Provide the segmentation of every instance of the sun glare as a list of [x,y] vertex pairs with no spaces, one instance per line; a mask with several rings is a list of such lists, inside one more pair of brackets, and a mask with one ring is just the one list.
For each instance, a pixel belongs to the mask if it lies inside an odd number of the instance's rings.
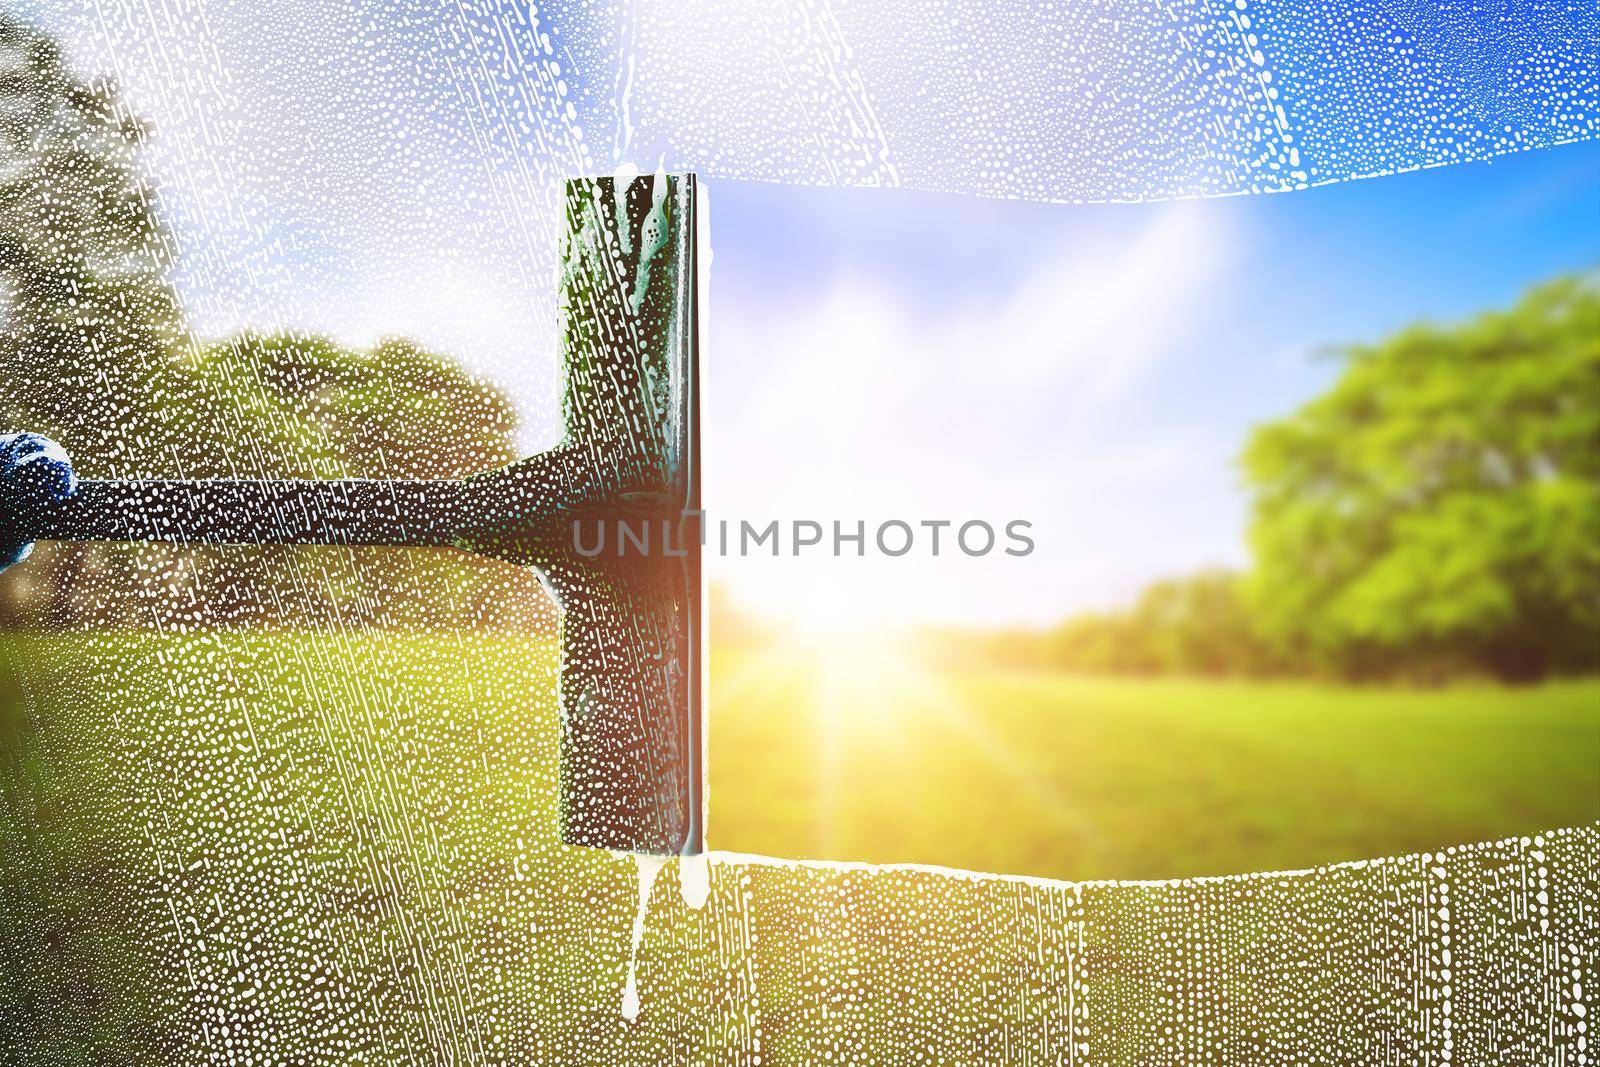
[[[741,596],[739,603],[757,623],[752,630],[760,636],[742,641],[733,676],[719,680],[719,689],[757,707],[782,707],[808,716],[827,745],[848,743],[848,736],[893,729],[896,721],[913,712],[919,702],[917,690],[926,685],[913,658],[904,625],[883,613],[870,615],[853,610],[855,599],[824,581],[801,581],[760,590],[765,596]],[[713,617],[713,640],[720,633]]]
[[997,770],[1043,819],[1082,835],[1089,832],[1057,783],[1042,777],[1029,756],[967,706],[957,673],[930,661],[909,625],[885,615],[869,616],[840,609],[860,601],[820,582],[788,587],[751,616],[759,621],[743,636],[713,642],[729,654],[715,656],[712,671],[727,670],[714,679],[717,699],[737,708],[740,715],[781,716],[792,721],[795,742],[807,746],[816,775],[812,802],[822,848],[829,848],[863,766],[877,774],[909,781],[951,781],[973,760]]

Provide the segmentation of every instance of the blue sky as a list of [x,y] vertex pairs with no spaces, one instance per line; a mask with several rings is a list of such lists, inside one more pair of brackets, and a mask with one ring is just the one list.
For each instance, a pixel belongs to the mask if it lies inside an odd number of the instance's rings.
[[[1211,565],[1243,564],[1246,505],[1232,463],[1251,426],[1289,411],[1322,388],[1336,371],[1318,347],[1375,338],[1417,319],[1449,320],[1506,304],[1538,280],[1600,264],[1600,148],[1588,144],[1287,194],[1152,205],[1066,206],[883,190],[813,189],[726,181],[713,184],[713,307],[708,354],[708,501],[725,512],[778,517],[1025,517],[1035,522],[1039,549],[1028,559],[779,560],[713,561],[713,572],[756,606],[782,614],[1037,622],[1125,600],[1150,580]],[[1106,327],[1131,313],[1154,320],[1124,332]],[[1034,351],[995,351],[982,343],[988,335]],[[1080,286],[1093,294],[1088,310],[1073,301]],[[847,323],[864,315],[858,340]]]

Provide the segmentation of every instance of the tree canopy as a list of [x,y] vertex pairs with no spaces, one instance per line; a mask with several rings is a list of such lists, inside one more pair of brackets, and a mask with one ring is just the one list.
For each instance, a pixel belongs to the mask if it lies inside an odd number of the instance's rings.
[[1588,277],[1563,279],[1532,290],[1514,306],[1453,326],[1417,325],[1379,343],[1343,350],[1344,371],[1331,388],[1285,419],[1258,428],[1244,452],[1243,466],[1253,497],[1251,602],[1265,634],[1296,658],[1358,676],[1428,665],[1482,667],[1508,679],[1534,678],[1554,669],[1593,669],[1600,652],[1600,283]]
[[[0,17],[0,429],[39,431],[63,443],[84,477],[460,477],[511,461],[516,412],[508,396],[449,357],[398,338],[361,351],[328,339],[290,331],[203,341],[190,333],[169,279],[176,253],[140,158],[149,132],[120,99],[113,83],[78,79],[49,38],[10,15]],[[169,596],[171,581],[207,582],[214,616],[265,618],[283,598],[267,590],[290,563],[284,553],[266,554],[259,566],[201,548],[63,547],[40,555],[0,584],[0,614],[18,625],[108,624],[144,611],[128,588]],[[401,577],[421,563],[402,554],[368,555],[365,581],[385,585],[390,603],[409,595],[430,599]],[[338,584],[297,582],[300,593]]]

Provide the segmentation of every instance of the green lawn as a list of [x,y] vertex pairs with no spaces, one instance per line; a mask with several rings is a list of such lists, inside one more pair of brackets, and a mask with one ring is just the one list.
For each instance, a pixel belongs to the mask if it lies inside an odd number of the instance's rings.
[[[640,976],[650,1026],[628,1029],[617,1012],[636,895],[632,862],[555,842],[554,647],[515,636],[412,636],[358,631],[265,635],[75,635],[0,639],[0,1039],[6,1063],[169,1062],[173,1048],[214,1048],[226,1037],[265,1047],[343,1048],[350,1062],[391,1062],[397,1041],[425,1059],[472,1060],[489,1040],[507,1040],[532,1060],[587,1060],[625,1048],[631,1062],[672,1062],[705,1018],[731,1028],[758,970],[767,1040],[808,1051],[815,967],[857,968],[871,994],[847,1018],[886,1031],[908,1022],[896,999],[956,967],[970,980],[1014,966],[1004,941],[976,947],[962,937],[1018,903],[1001,883],[928,886],[720,868],[719,895],[701,916],[676,903],[672,872],[657,886]],[[864,647],[835,653],[720,648],[713,657],[710,838],[717,848],[791,856],[929,862],[1007,872],[1102,878],[1243,871],[1366,857],[1593,821],[1600,816],[1600,682],[1425,692],[1114,681],[931,671]],[[942,940],[917,947],[939,966],[908,979],[897,922],[931,924]],[[981,1001],[936,1032],[954,1048],[989,1025]]]
[[[1406,852],[1600,820],[1600,680],[1559,681],[1525,689],[1476,684],[1438,690],[1329,687],[1308,684],[1088,678],[1042,674],[939,670],[887,651],[721,646],[714,649],[710,701],[711,844],[718,849],[791,857],[922,863],[1074,879],[1149,878],[1293,868]],[[462,819],[481,807],[507,814],[504,800],[484,793],[513,775],[524,818],[552,820],[555,739],[552,645],[515,638],[371,636],[17,637],[0,641],[0,731],[13,761],[8,789],[15,796],[22,767],[35,793],[76,792],[79,806],[137,771],[187,777],[191,788],[224,775],[219,794],[232,802],[241,759],[285,802],[307,803],[335,788],[355,808],[384,810],[424,788],[446,790]],[[182,780],[166,784],[174,816],[189,802]]]
[[905,663],[875,671],[848,669],[831,678],[826,654],[812,663],[777,664],[755,652],[722,650],[713,663],[711,836],[717,847],[783,856],[915,862],[1074,879],[1151,878],[1296,868],[1421,850],[1600,820],[1600,680],[1563,681],[1522,689],[1475,685],[1437,690],[1330,687],[1311,684],[1110,679],[986,672],[937,672]]

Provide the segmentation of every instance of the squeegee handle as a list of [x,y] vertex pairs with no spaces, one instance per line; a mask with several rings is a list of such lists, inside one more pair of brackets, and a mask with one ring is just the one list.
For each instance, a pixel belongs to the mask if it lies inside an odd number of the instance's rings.
[[82,480],[72,497],[7,522],[33,540],[190,542],[228,544],[307,544],[437,546],[452,544],[460,529],[464,491],[460,481],[324,480]]

